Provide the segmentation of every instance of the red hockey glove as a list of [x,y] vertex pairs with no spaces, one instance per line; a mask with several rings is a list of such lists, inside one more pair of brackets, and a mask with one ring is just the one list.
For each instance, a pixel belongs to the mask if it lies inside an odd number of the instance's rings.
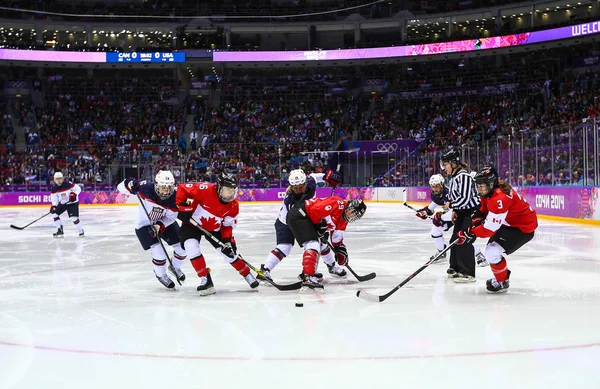
[[471,244],[476,240],[476,236],[472,233],[470,227],[467,231],[463,230],[458,232],[457,237],[458,242],[456,243],[459,245],[467,244]]
[[77,200],[77,196],[76,193],[72,192],[69,195],[69,202],[73,202]]
[[333,246],[333,251],[334,251],[337,263],[341,266],[345,266],[348,264],[348,260],[349,258],[346,246],[342,243],[341,244]]
[[433,224],[437,227],[443,227],[445,221],[442,220],[442,215],[445,213],[441,212],[437,212],[433,218]]
[[49,212],[51,213],[55,213],[56,211],[56,206],[52,205],[51,204]]
[[472,218],[471,229],[473,229],[484,223],[486,216],[484,213],[479,210],[477,210],[473,213]]
[[336,187],[341,184],[342,178],[340,174],[341,173],[336,172],[332,171],[334,170],[329,169],[326,173],[323,179],[330,187]]
[[426,220],[428,216],[434,215],[433,214],[434,212],[430,209],[427,207],[425,207],[418,210],[416,216],[424,220]]

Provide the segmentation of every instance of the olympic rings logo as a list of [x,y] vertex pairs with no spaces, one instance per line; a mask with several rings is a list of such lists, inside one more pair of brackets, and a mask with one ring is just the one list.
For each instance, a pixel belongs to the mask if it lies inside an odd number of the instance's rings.
[[398,147],[399,146],[395,143],[379,143],[377,146],[377,150],[380,152],[389,154],[394,152],[397,151]]
[[377,86],[381,85],[381,80],[377,79],[368,79],[364,81],[367,86]]
[[388,190],[388,196],[392,198],[395,198],[396,196],[396,191],[394,190]]

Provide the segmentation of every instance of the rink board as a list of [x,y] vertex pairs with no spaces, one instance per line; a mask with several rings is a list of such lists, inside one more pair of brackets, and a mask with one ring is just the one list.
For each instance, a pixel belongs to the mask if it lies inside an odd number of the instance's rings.
[[[539,215],[554,218],[558,220],[573,219],[595,223],[600,220],[600,187],[521,187],[519,192],[535,209]],[[364,187],[335,188],[334,195],[347,199],[362,198],[367,201],[378,202],[407,202],[424,204],[429,203],[429,187],[386,187],[380,188]],[[122,194],[116,191],[101,191],[97,192],[82,192],[79,196],[80,204],[89,205],[118,205],[137,204],[136,197]],[[0,194],[0,206],[25,206],[48,205],[50,201],[50,194],[46,192],[5,192]],[[285,197],[285,188],[269,188],[267,189],[241,189],[239,195],[240,202],[279,202]],[[317,197],[326,197],[332,194],[331,188],[317,188]]]

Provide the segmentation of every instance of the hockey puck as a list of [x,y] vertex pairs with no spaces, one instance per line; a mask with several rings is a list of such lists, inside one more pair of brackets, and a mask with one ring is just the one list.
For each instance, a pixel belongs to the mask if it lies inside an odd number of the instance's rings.
[[298,302],[294,304],[296,305],[294,306],[299,307],[303,307],[303,303],[302,302]]

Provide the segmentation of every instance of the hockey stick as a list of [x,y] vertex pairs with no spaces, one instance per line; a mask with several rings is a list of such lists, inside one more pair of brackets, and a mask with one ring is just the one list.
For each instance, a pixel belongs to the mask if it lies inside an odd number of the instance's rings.
[[[162,239],[158,231],[156,231],[156,235],[157,239],[161,246],[164,252],[169,263],[170,267],[174,268],[173,265],[172,261],[168,254],[168,253],[163,244]],[[149,221],[150,223],[151,221],[152,226],[156,224],[150,219],[150,218],[149,214],[144,205],[139,193],[135,193]],[[177,282],[180,286],[182,285],[176,273],[175,275],[175,279],[176,277]]]
[[[419,213],[419,210],[418,210],[414,207],[405,202],[404,201],[403,205],[412,210],[418,213]],[[432,218],[432,216],[428,215],[427,214],[427,218]]]
[[[358,275],[349,265],[350,264],[346,264],[345,266],[359,282],[363,282],[368,281],[375,278],[376,277],[376,273],[374,272],[367,274],[363,276]],[[331,250],[335,252],[334,248],[328,240],[323,241],[328,245]]]
[[19,227],[12,224],[10,226],[11,228],[19,230],[22,230],[33,224],[38,221],[47,216],[51,214],[51,212],[48,212],[48,213],[42,216],[26,225],[22,227]]
[[375,302],[383,302],[407,283],[431,264],[437,260],[453,247],[458,241],[457,239],[449,244],[446,248],[438,253],[435,257],[431,259],[416,271],[389,292],[383,295],[378,296],[362,291],[357,291],[356,296],[366,301]]
[[[291,284],[281,285],[276,283],[266,276],[265,274],[248,262],[238,253],[236,256],[238,258],[248,266],[252,270],[262,277],[263,277],[265,281],[269,283],[280,291],[284,291],[297,290],[301,288],[303,282],[298,282]],[[223,248],[225,245],[224,243],[212,234],[201,226],[198,222],[190,218],[190,224],[194,226],[200,230],[206,237],[218,245]]]

